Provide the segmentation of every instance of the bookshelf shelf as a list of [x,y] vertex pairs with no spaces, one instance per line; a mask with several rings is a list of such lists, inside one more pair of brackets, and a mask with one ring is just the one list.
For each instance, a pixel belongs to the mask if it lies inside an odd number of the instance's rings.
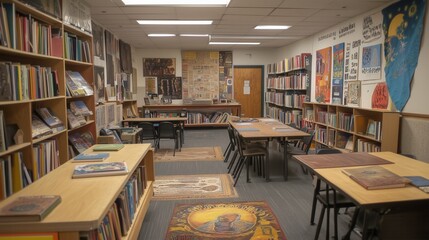
[[265,93],[266,105],[266,111],[265,115],[277,119],[286,124],[295,123],[299,128],[302,124],[302,103],[310,100],[311,61],[311,54],[307,53],[303,53],[289,59],[285,59],[277,63],[267,65],[268,78],[267,81],[267,92]]
[[[153,151],[149,144],[127,144],[124,148],[116,152],[110,153],[110,157],[104,161],[110,162],[121,161],[125,161],[129,169],[129,173],[125,175],[96,177],[75,179],[70,178],[75,167],[78,163],[67,162],[26,188],[0,203],[0,208],[21,196],[36,195],[60,195],[62,199],[61,203],[48,215],[41,222],[30,222],[0,223],[0,232],[17,234],[22,233],[29,233],[52,232],[58,233],[60,240],[78,240],[83,233],[83,235],[97,229],[123,190],[127,188],[129,182],[132,181],[139,168],[144,165],[144,171],[147,181],[147,183],[139,202],[135,206],[134,218],[132,219],[132,223],[126,235],[122,237],[123,240],[130,239],[137,239],[145,215],[149,206],[153,193],[154,172],[153,167]],[[92,193],[82,197],[82,192]],[[92,152],[91,148],[85,152]]]
[[[7,150],[0,152],[0,156],[7,161],[11,161],[19,155],[19,161],[29,170],[33,170],[33,184],[37,183],[39,177],[35,175],[34,169],[38,169],[38,156],[34,153],[34,149],[39,147],[44,151],[42,144],[50,144],[53,158],[52,162],[63,164],[69,160],[68,153],[68,138],[70,133],[67,129],[67,106],[70,100],[66,95],[66,70],[79,71],[92,86],[93,68],[92,63],[81,62],[68,60],[63,55],[65,49],[64,38],[64,31],[70,32],[87,41],[89,50],[88,55],[92,59],[92,36],[88,34],[64,25],[60,19],[53,17],[17,0],[1,0],[3,13],[8,16],[3,19],[13,19],[15,23],[15,29],[9,29],[10,25],[6,23],[7,29],[7,46],[0,46],[0,64],[8,68],[9,72],[21,70],[21,74],[10,77],[11,96],[2,96],[0,103],[0,109],[3,113],[3,120],[6,125],[17,125],[23,133],[23,144],[8,146]],[[61,121],[65,129],[39,138],[32,139],[32,118],[38,108],[47,108],[51,111],[55,118]],[[29,34],[31,30],[24,31],[24,25],[22,19],[33,23],[39,30],[33,32],[34,36]],[[94,117],[89,117],[89,121],[82,129],[95,134],[95,126]],[[94,112],[94,95],[79,98],[84,100],[90,110]],[[0,200],[6,199],[27,186],[24,185],[6,194],[0,193]],[[0,184],[5,185],[10,181],[0,178]],[[12,176],[13,182],[23,177],[14,175]],[[50,161],[45,157],[42,161]]]
[[203,119],[208,118],[211,114],[218,113],[216,112],[222,113],[226,112],[233,116],[241,116],[241,104],[237,103],[225,103],[223,104],[180,104],[152,105],[147,105],[143,106],[142,114],[144,114],[145,110],[148,110],[152,116],[157,115],[164,114],[168,117],[169,114],[174,114],[179,115],[183,112],[186,112],[188,119],[187,123],[185,123],[185,127],[225,127],[229,125],[225,122],[217,123],[212,122],[208,122]]
[[[340,105],[335,105],[320,103],[305,102],[303,114],[304,112],[303,122],[306,127],[317,130],[314,142],[324,147],[329,147],[338,149],[345,152],[360,152],[385,151],[398,152],[399,123],[400,115],[398,112],[393,112],[385,110],[369,109],[365,109]],[[375,135],[367,135],[369,123],[374,123]]]

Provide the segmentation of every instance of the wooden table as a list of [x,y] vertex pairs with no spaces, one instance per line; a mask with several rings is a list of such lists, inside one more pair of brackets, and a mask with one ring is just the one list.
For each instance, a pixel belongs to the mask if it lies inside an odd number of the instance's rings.
[[[358,168],[360,167],[355,165],[354,167],[346,167],[346,166],[327,168],[314,168],[312,169],[318,177],[327,182],[333,187],[346,195],[358,205],[367,209],[379,209],[419,203],[423,203],[427,205],[429,202],[429,194],[425,193],[412,185],[402,188],[397,188],[374,190],[367,190],[353,180],[341,171],[345,168]],[[429,164],[390,152],[379,152],[377,153],[368,153],[371,155],[379,157],[390,162],[386,164],[379,164],[384,168],[401,176],[422,176],[429,179]],[[301,161],[302,157],[311,158],[316,161],[319,155],[310,155],[306,156],[294,156],[299,161]],[[335,156],[340,160],[348,154],[336,154]],[[308,163],[300,162],[309,167]]]
[[[267,140],[267,148],[268,146],[268,141],[275,139],[280,139],[284,144],[284,168],[283,166],[284,179],[287,180],[288,174],[287,139],[292,139],[301,138],[310,135],[307,133],[299,130],[288,126],[277,120],[268,118],[259,118],[252,122],[234,122],[230,121],[230,125],[239,132],[240,136],[246,140]],[[267,182],[270,180],[269,171],[269,155],[266,158],[265,174]],[[278,130],[274,129],[277,128]]]

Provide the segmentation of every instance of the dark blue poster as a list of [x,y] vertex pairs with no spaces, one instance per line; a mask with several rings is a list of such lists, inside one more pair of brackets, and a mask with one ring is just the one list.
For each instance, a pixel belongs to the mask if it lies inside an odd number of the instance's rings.
[[332,88],[332,98],[331,103],[334,104],[344,104],[342,103],[343,95],[343,90],[344,68],[344,49],[345,43],[341,43],[334,46],[333,47],[333,67]]
[[402,111],[410,95],[410,84],[418,61],[424,16],[426,7],[426,0],[402,0],[387,7],[382,10],[383,18],[383,29],[385,37],[384,48],[384,53],[386,61],[385,71],[386,81],[391,98],[395,105],[398,111]]

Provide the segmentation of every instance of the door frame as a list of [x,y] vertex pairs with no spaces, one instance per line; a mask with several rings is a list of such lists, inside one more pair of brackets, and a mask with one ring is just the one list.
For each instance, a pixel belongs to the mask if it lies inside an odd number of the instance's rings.
[[[265,66],[263,65],[234,65],[233,69],[238,68],[260,68],[261,70],[261,101],[262,99],[261,106],[261,117],[264,117],[265,115],[264,109],[265,103],[265,97],[264,99],[265,93],[265,78],[264,80],[265,72],[264,73]],[[235,96],[235,91],[234,94]]]

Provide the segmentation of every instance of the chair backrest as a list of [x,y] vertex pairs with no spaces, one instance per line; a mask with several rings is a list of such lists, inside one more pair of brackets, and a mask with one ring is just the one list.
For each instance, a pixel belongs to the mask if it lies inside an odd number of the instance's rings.
[[238,131],[233,129],[232,131],[233,131],[234,136],[236,145],[238,149],[240,156],[243,156],[243,143],[239,135]]
[[316,154],[332,154],[343,153],[339,150],[337,149],[325,148],[321,148],[323,149],[318,149],[316,150]]
[[232,147],[235,147],[236,145],[236,140],[234,134],[234,129],[230,126],[228,126],[228,133],[230,141]]
[[159,123],[158,132],[158,137],[161,138],[176,138],[176,129],[175,125],[171,122],[161,122]]
[[309,149],[310,149],[311,143],[314,137],[315,133],[315,131],[313,130],[309,132],[310,134],[310,136],[303,137],[299,143],[298,142],[298,147],[303,151],[306,153],[308,153]]
[[141,139],[152,139],[157,138],[157,133],[155,128],[152,123],[144,122],[142,122],[138,124],[138,128],[141,128],[142,130],[140,134]]
[[296,123],[292,122],[288,124],[289,126],[293,128],[297,128]]

